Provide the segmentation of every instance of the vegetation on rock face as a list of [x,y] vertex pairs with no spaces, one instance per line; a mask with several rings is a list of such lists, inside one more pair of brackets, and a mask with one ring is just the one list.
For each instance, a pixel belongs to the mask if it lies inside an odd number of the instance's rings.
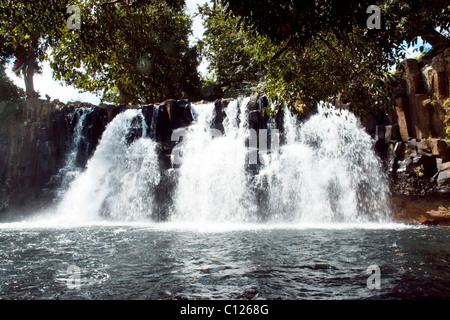
[[445,112],[444,121],[445,128],[447,136],[445,140],[450,141],[450,98],[448,98],[448,100],[447,98],[443,104],[443,107]]
[[7,121],[10,120],[15,121],[19,120],[22,114],[23,110],[23,104],[21,104],[13,102],[2,102],[0,105],[0,120],[3,124]]

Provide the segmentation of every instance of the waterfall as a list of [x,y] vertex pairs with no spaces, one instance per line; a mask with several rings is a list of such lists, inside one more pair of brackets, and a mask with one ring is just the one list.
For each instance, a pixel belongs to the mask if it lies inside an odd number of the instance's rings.
[[153,200],[153,189],[160,180],[156,150],[156,142],[146,137],[146,124],[140,110],[134,110],[130,109],[116,116],[106,129],[93,156],[88,162],[85,171],[79,175],[69,186],[57,208],[58,217],[66,220],[83,222],[88,221],[94,221],[105,217],[115,220],[123,221],[134,220],[143,220],[149,217],[151,213]]
[[254,221],[255,207],[247,183],[248,178],[245,168],[247,156],[246,142],[248,135],[247,107],[249,98],[241,100],[233,101],[226,108],[226,117],[223,124],[224,131],[223,135],[216,130],[211,130],[214,107],[214,103],[193,105],[193,111],[197,118],[193,124],[188,128],[183,141],[182,158],[182,163],[179,169],[179,177],[172,216],[172,221],[179,222],[191,222],[195,223],[206,222],[237,222]]
[[81,173],[84,168],[79,163],[80,157],[87,157],[87,146],[88,142],[83,132],[86,122],[87,115],[91,113],[95,108],[79,108],[70,114],[70,121],[71,123],[75,122],[74,128],[68,150],[62,167],[59,171],[57,175],[52,178],[50,184],[56,186],[56,201],[59,201],[72,181]]
[[285,111],[284,125],[286,136],[286,144],[281,147],[280,155],[264,168],[258,176],[259,181],[267,181],[269,193],[269,216],[273,222],[316,223],[341,223],[386,222],[389,217],[387,180],[381,169],[381,164],[372,149],[373,142],[352,113],[344,110],[338,111],[328,108],[322,103],[318,113],[305,122],[299,125],[289,111]]
[[[284,144],[269,154],[259,149],[264,161],[257,164],[250,161],[250,154],[254,155],[255,142],[251,138],[259,135],[251,132],[249,120],[249,98],[231,101],[224,110],[225,117],[217,130],[217,118],[214,102],[191,105],[194,121],[190,126],[174,129],[172,137],[175,146],[171,153],[172,168],[160,164],[167,160],[167,153],[160,153],[155,132],[158,108],[154,108],[150,131],[141,110],[130,109],[117,115],[106,128],[94,154],[88,161],[83,173],[75,166],[85,116],[88,110],[81,114],[76,127],[71,150],[67,158],[65,169],[68,183],[63,184],[64,193],[60,198],[56,215],[65,221],[93,221],[107,219],[117,221],[152,221],[155,217],[179,224],[193,224],[254,223],[258,222],[300,224],[389,222],[387,179],[382,171],[380,162],[372,149],[373,141],[350,111],[337,111],[320,104],[318,113],[301,123],[285,107],[283,125]],[[275,123],[271,122],[263,132],[276,138]]]

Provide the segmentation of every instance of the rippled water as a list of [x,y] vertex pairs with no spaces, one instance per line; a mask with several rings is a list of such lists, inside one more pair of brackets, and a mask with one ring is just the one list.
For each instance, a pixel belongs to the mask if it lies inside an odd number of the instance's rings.
[[[401,225],[338,226],[321,228],[310,227],[255,225],[205,227],[204,229],[185,229],[172,224],[120,225],[107,224],[73,227],[38,226],[19,223],[0,224],[0,298],[7,299],[259,299],[450,299],[450,236],[447,228],[406,227]],[[372,265],[379,265],[381,273],[380,289],[368,290],[366,269]],[[71,264],[81,269],[79,289],[71,288],[67,269]]]

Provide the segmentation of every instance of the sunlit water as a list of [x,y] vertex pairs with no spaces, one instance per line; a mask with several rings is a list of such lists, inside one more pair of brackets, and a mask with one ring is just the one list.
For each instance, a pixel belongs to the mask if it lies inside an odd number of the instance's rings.
[[[183,227],[172,224],[138,225],[103,224],[74,227],[45,227],[41,224],[17,223],[0,225],[0,298],[5,299],[269,299],[423,299],[450,298],[450,242],[448,228],[407,227],[399,225],[365,226],[334,226],[330,228],[290,226],[248,225],[196,228]],[[367,268],[372,265],[380,266],[380,290],[367,288]],[[79,266],[81,272],[79,289],[71,288],[68,270],[69,265]]]

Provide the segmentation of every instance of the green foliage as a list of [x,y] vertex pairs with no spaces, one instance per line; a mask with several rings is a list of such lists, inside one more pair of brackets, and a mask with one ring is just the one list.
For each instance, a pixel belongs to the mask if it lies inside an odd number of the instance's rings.
[[[354,111],[362,115],[375,110],[388,110],[390,106],[390,93],[391,88],[387,85],[389,76],[386,55],[380,54],[380,58],[367,61],[367,56],[374,52],[375,48],[365,45],[361,42],[359,46],[348,47],[339,45],[340,40],[330,33],[323,34],[318,33],[314,42],[299,51],[291,48],[286,49],[286,42],[276,45],[260,36],[254,47],[248,49],[254,51],[256,55],[260,57],[260,63],[266,67],[265,88],[267,93],[271,98],[281,103],[284,102],[293,107],[304,106],[302,111],[306,111],[313,106],[316,101],[326,101],[338,95],[344,103],[349,103]],[[354,56],[355,52],[359,52],[362,54]],[[348,35],[348,37],[356,37],[356,35]],[[272,59],[275,55],[279,55],[276,59]]]
[[61,27],[65,22],[65,12],[68,1],[54,0],[41,1],[27,0],[0,0],[0,54],[3,59],[16,61],[23,60],[24,64],[22,71],[25,81],[28,96],[33,97],[35,96],[32,79],[35,73],[41,72],[40,64],[46,57],[48,48],[56,41],[60,35],[59,31]]
[[16,100],[21,97],[24,97],[25,93],[22,88],[17,87],[6,74],[3,66],[0,65],[0,101],[9,101]]
[[216,81],[212,78],[204,78],[203,80],[202,78],[201,91],[201,95],[202,99],[204,99],[208,101],[212,101],[217,99],[223,96],[223,94],[221,88]]
[[[442,48],[450,44],[449,40],[436,31],[436,27],[449,31],[449,7],[444,0],[422,0],[411,3],[404,0],[376,1],[339,1],[317,0],[296,1],[284,0],[274,2],[223,0],[228,13],[244,25],[247,33],[252,35],[254,40],[247,48],[250,55],[259,57],[259,63],[265,67],[264,88],[271,98],[292,106],[301,105],[311,107],[315,101],[324,101],[338,97],[344,102],[349,103],[352,110],[360,115],[389,110],[395,105],[392,94],[396,83],[389,71],[391,66],[400,62],[405,56],[408,46],[417,45],[417,37],[421,36],[435,48]],[[382,26],[380,30],[368,30],[366,23],[369,16],[365,11],[371,5],[377,5],[381,7]]]
[[450,141],[450,98],[447,98],[443,104],[443,108],[445,112],[444,120],[445,130],[447,135],[446,140]]
[[199,61],[196,48],[189,47],[188,38],[190,31],[191,20],[184,12],[182,6],[185,1],[166,1],[162,0],[146,1],[130,1],[128,5],[117,6],[103,1],[88,0],[76,2],[82,13],[80,30],[64,30],[62,39],[53,51],[51,64],[55,79],[63,81],[80,89],[93,92],[101,92],[104,101],[119,103],[149,103],[171,98],[199,96],[200,80],[196,69]]
[[415,172],[418,177],[423,177],[424,175],[424,167],[425,166],[421,165],[415,168]]
[[5,122],[11,120],[19,120],[23,112],[24,104],[17,103],[13,102],[2,102],[0,105],[0,120],[1,122]]
[[[239,26],[238,19],[233,17],[225,11],[220,2],[216,2],[215,6],[211,8],[208,4],[199,7],[199,11],[203,19],[203,23],[205,30],[203,39],[199,44],[199,48],[203,55],[209,61],[209,70],[214,76],[214,80],[217,85],[216,92],[216,98],[227,97],[236,97],[240,95],[248,95],[253,91],[252,88],[257,85],[262,78],[262,68],[253,52],[249,52],[246,48],[253,40],[245,30]],[[208,84],[212,84],[211,79]]]

